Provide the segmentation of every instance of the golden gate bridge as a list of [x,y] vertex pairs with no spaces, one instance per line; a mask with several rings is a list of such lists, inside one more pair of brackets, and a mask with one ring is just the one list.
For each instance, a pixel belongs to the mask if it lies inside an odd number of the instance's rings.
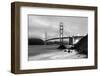
[[63,24],[64,23],[60,22],[59,29],[59,37],[53,38],[49,38],[51,39],[47,38],[47,32],[45,32],[45,45],[46,45],[48,41],[57,40],[59,40],[59,45],[58,49],[66,49],[66,47],[64,43],[64,40],[67,39],[68,39],[68,41],[69,43],[67,44],[72,45],[76,42],[80,40],[83,36],[72,36],[64,37],[64,29]]

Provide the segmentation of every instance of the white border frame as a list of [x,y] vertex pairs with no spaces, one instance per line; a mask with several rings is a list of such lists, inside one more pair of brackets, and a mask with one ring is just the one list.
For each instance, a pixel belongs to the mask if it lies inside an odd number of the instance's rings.
[[[95,12],[91,10],[84,10],[68,9],[63,9],[49,8],[33,7],[21,7],[20,10],[20,19],[21,17],[20,22],[20,45],[21,43],[20,48],[20,68],[21,70],[30,69],[36,69],[51,68],[67,67],[84,66],[93,66],[95,65],[94,60],[94,14]],[[66,16],[75,16],[88,17],[88,59],[74,59],[68,60],[70,59],[66,60],[54,60],[38,61],[28,61],[28,34],[27,36],[28,32],[28,22],[27,18],[28,20],[27,15],[30,14],[45,15],[51,15]]]

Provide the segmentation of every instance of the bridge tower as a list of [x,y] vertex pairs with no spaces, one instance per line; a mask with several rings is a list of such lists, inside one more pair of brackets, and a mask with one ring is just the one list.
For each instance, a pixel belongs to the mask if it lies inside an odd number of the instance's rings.
[[47,32],[45,32],[45,40],[44,44],[47,45],[47,40],[46,42],[47,38]]
[[64,44],[63,43],[63,23],[61,21],[60,26],[59,33],[60,41],[60,45]]
[[58,49],[66,49],[65,45],[63,43],[63,24],[64,23],[60,22],[59,33],[60,43],[60,47],[59,45]]

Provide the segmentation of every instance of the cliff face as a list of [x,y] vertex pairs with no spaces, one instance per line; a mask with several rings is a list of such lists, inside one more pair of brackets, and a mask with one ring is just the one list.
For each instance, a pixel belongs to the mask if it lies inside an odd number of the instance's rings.
[[83,54],[87,54],[88,56],[88,35],[87,35],[81,39],[78,43],[74,45],[74,47],[79,53]]

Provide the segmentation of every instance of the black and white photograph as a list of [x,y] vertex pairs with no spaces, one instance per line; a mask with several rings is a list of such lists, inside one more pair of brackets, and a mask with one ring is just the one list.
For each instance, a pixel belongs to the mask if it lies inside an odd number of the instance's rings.
[[84,59],[88,58],[88,17],[74,16],[66,16],[50,15],[42,15],[28,14],[28,59],[29,61],[40,60],[55,60],[72,59]]

